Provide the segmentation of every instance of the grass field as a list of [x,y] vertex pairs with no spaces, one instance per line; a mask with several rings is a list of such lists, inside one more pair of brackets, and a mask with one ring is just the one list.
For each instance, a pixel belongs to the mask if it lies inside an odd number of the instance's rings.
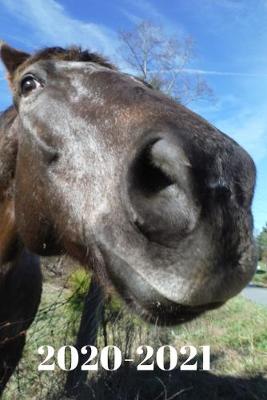
[[[135,366],[122,368],[114,373],[99,372],[93,375],[89,385],[85,386],[79,399],[158,400],[267,400],[267,308],[257,306],[239,295],[220,309],[208,313],[193,322],[177,327],[163,329],[145,324],[127,310],[118,314],[115,321],[108,323],[109,342],[117,345],[122,349],[127,347],[127,353],[132,353],[141,344],[147,344],[156,348],[163,344],[171,344],[178,349],[184,345],[193,345],[197,347],[210,344],[211,352],[211,372],[181,372],[177,369],[171,372],[157,371],[138,373]],[[29,332],[28,339],[23,358],[4,395],[3,400],[54,399],[65,399],[62,390],[66,374],[57,368],[54,372],[38,372],[37,367],[41,360],[37,352],[38,347],[45,344],[52,345],[57,349],[63,345],[74,343],[74,336],[77,330],[79,314],[71,311],[68,303],[69,291],[46,283],[44,290],[42,305],[37,318]],[[97,345],[100,349],[104,343],[100,336]],[[128,340],[128,347],[124,345]]]

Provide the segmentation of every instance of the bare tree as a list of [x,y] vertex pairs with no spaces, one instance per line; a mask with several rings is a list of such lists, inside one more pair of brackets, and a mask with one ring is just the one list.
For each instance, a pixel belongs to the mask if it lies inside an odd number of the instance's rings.
[[166,35],[160,26],[155,25],[148,21],[143,21],[138,24],[130,31],[119,31],[119,37],[122,44],[120,48],[120,53],[131,69],[137,76],[153,86],[155,89],[159,89],[179,102],[184,104],[188,104],[193,101],[204,98],[212,100],[213,96],[213,92],[201,75],[193,70],[190,66],[195,58],[194,49],[194,42],[191,37],[179,39],[174,36],[170,36]]

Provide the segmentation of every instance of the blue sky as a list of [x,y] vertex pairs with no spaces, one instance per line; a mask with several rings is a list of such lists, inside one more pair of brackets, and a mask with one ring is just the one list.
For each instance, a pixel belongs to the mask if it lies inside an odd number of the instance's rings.
[[[197,58],[190,67],[202,73],[216,95],[217,101],[211,104],[200,102],[192,103],[190,107],[235,139],[251,154],[257,164],[258,178],[253,210],[256,230],[260,230],[267,220],[267,0],[150,0],[114,0],[110,1],[60,0],[0,0],[0,38],[14,46],[28,51],[32,51],[43,46],[78,44],[103,53],[124,67],[117,51],[119,44],[117,34],[118,29],[130,29],[138,20],[147,19],[158,24],[160,23],[167,33],[176,34],[180,37],[190,35],[195,39]],[[11,101],[2,66],[0,66],[0,109],[7,107]]]

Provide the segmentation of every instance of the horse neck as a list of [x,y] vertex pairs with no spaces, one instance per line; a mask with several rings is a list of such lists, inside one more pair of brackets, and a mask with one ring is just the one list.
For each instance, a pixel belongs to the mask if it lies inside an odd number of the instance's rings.
[[15,220],[14,203],[13,199],[7,198],[0,203],[0,266],[9,261],[16,255],[17,234]]

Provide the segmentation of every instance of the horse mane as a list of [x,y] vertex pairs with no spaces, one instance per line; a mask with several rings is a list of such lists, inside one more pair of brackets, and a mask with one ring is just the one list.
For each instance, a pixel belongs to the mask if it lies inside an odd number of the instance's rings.
[[36,62],[43,60],[51,60],[72,61],[89,62],[93,62],[105,67],[115,70],[117,68],[100,54],[93,52],[88,51],[90,50],[84,50],[78,46],[71,46],[67,48],[57,47],[49,47],[42,49],[38,51],[32,55],[24,62],[20,65],[18,69],[23,69],[28,66]]

